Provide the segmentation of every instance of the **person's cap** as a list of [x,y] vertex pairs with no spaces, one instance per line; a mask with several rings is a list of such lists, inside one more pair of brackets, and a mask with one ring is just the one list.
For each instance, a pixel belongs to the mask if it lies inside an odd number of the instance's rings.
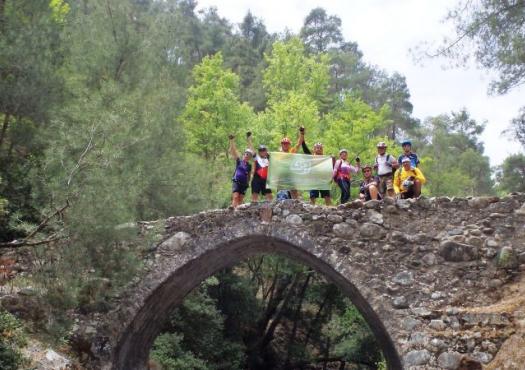
[[266,146],[261,144],[261,145],[258,146],[258,151],[263,151],[267,150],[267,147]]
[[372,170],[373,168],[371,165],[367,164],[366,166],[365,164],[362,168],[363,173],[365,169],[369,169]]
[[254,155],[254,154],[251,149],[246,149],[244,153],[249,154],[252,156]]
[[380,142],[377,144],[377,148],[386,148],[387,146],[385,142]]
[[411,146],[412,144],[410,140],[404,140],[401,144],[402,146],[409,145]]
[[342,154],[343,152],[347,153],[349,152],[345,149],[341,149],[339,152],[339,154]]
[[410,162],[411,162],[410,158],[406,157],[403,157],[401,162],[403,163]]
[[288,137],[285,137],[281,140],[281,144],[286,144],[284,143],[290,144],[291,142],[289,138]]

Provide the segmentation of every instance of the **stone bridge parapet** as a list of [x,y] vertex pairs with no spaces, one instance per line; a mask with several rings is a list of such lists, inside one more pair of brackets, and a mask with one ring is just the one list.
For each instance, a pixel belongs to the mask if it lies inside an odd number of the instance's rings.
[[[90,343],[89,354],[91,367],[106,369],[145,369],[149,349],[162,327],[162,320],[200,282],[217,271],[258,253],[279,253],[314,267],[342,289],[360,309],[382,347],[390,369],[456,369],[464,356],[482,364],[490,363],[505,340],[517,330],[517,325],[525,320],[509,309],[494,310],[494,305],[502,299],[506,288],[525,273],[525,194],[512,194],[506,197],[456,198],[423,198],[416,200],[353,202],[337,207],[312,206],[298,201],[290,201],[244,205],[235,210],[212,210],[190,216],[172,217],[164,221],[164,230],[160,241],[147,257],[145,271],[113,303],[113,309],[107,314],[96,314],[86,318],[74,336]],[[154,223],[142,223],[144,228],[150,228]]]

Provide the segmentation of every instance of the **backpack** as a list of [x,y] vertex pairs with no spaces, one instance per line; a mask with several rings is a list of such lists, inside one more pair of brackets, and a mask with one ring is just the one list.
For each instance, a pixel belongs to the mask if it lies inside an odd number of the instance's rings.
[[[340,162],[335,174],[333,177],[333,181],[337,181],[337,177],[338,175],[343,162],[343,160],[341,159],[339,159]],[[337,164],[337,161],[336,162]],[[334,164],[335,166],[335,163]]]
[[[387,166],[393,169],[393,167],[391,163],[390,162],[391,155],[389,154],[387,154],[386,158],[386,162]],[[378,159],[379,155],[378,154],[375,158],[375,167],[378,172]],[[392,171],[392,176],[393,176],[395,171]]]

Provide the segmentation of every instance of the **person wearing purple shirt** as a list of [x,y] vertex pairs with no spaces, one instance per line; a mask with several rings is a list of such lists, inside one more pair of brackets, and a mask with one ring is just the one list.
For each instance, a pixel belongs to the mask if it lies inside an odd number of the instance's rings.
[[248,149],[243,153],[242,160],[236,147],[233,135],[229,135],[229,152],[236,161],[236,165],[232,180],[232,202],[231,206],[234,208],[243,203],[244,197],[249,186],[249,182],[251,174],[252,167],[250,163],[253,157],[252,150]]

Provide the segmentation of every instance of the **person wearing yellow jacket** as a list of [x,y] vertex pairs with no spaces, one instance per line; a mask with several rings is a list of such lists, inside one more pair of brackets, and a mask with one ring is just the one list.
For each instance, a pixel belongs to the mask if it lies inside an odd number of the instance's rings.
[[426,179],[421,171],[417,168],[412,168],[410,158],[404,157],[402,160],[402,166],[396,170],[394,177],[394,188],[396,195],[402,199],[415,198],[419,197],[421,194],[421,189],[422,185],[426,183]]

